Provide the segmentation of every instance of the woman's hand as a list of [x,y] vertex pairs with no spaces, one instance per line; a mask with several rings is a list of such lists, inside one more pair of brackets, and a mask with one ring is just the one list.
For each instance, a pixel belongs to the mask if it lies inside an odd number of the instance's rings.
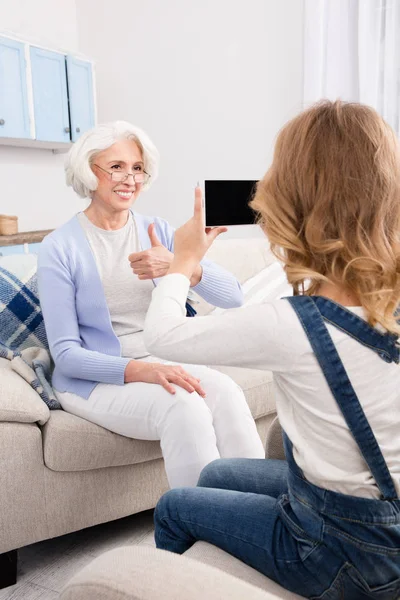
[[218,235],[227,231],[226,227],[205,228],[201,188],[195,187],[195,197],[194,216],[180,228],[176,230],[174,238],[174,257],[170,267],[168,273],[182,273],[191,279],[203,257]]
[[147,250],[130,254],[128,258],[133,273],[137,275],[139,280],[148,280],[165,276],[166,275],[173,260],[174,254],[167,249],[160,241],[156,235],[154,223],[149,226],[148,231],[151,243],[151,248]]
[[[133,273],[137,275],[139,280],[150,280],[156,278],[160,278],[166,275],[175,255],[167,249],[159,240],[155,232],[155,225],[153,223],[149,225],[148,231],[152,247],[148,250],[130,254],[128,258]],[[202,273],[202,268],[199,263],[193,271],[191,278],[191,287],[195,286],[201,281]]]
[[200,380],[192,376],[179,366],[164,365],[159,363],[149,363],[142,361],[132,360],[127,365],[125,369],[125,383],[136,382],[140,382],[151,383],[160,385],[170,393],[175,395],[176,391],[173,383],[186,390],[190,393],[196,392],[203,398],[206,394],[200,384]]

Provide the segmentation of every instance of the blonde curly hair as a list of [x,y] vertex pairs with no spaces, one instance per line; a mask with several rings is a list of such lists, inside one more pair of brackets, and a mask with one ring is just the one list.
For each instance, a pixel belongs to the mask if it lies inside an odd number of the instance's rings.
[[294,294],[316,295],[323,281],[346,287],[358,297],[371,325],[379,324],[389,331],[399,335],[400,327],[395,314],[400,301],[400,148],[394,132],[372,108],[360,104],[338,101],[324,101],[312,106],[285,125],[277,138],[272,165],[258,185],[251,207],[259,213],[259,222],[270,241],[272,251],[284,264],[289,283],[293,286]]

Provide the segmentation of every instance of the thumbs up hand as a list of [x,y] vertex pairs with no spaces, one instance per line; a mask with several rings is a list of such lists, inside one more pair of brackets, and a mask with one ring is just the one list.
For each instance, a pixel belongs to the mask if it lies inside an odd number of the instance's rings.
[[148,230],[149,237],[152,245],[152,247],[162,246],[162,245],[160,241],[157,236],[155,229],[155,224],[153,223],[149,225]]
[[147,280],[165,276],[173,259],[174,254],[165,247],[158,238],[155,229],[154,222],[148,226],[148,232],[151,243],[151,248],[147,250],[130,254],[128,258],[131,267],[134,274],[137,275],[139,280]]

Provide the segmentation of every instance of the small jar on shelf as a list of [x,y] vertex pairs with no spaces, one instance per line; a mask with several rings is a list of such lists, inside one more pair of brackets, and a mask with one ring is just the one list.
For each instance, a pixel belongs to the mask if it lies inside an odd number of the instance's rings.
[[12,235],[18,233],[18,217],[16,216],[6,215],[0,214],[0,235]]

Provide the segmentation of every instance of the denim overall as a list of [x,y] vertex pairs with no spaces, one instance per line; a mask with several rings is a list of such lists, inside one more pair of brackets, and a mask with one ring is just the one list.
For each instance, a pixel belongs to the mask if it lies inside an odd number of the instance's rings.
[[394,600],[400,597],[400,501],[383,456],[324,322],[332,324],[375,352],[383,361],[399,363],[399,347],[396,335],[380,333],[359,317],[336,303],[322,297],[295,296],[287,298],[298,316],[333,395],[380,491],[381,499],[371,499],[346,495],[323,489],[308,482],[294,460],[291,442],[284,433],[285,452],[288,463],[288,493],[281,496],[279,502],[280,515],[296,541],[301,561],[296,565],[287,565],[284,586],[310,598],[361,600],[367,599]]

